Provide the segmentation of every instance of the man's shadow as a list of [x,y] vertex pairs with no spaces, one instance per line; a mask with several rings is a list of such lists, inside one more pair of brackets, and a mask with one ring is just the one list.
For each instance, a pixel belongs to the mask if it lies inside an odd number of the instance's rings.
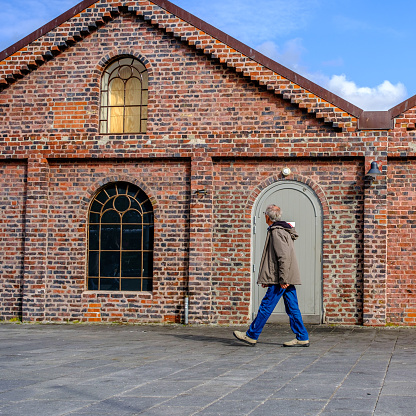
[[[226,339],[225,337],[211,336],[198,334],[198,335],[189,334],[167,333],[167,335],[177,338],[183,341],[195,341],[210,344],[219,343],[229,347],[256,348],[235,339],[231,331],[229,338],[228,336]],[[270,345],[282,347],[284,343],[262,341],[257,344],[260,345]]]

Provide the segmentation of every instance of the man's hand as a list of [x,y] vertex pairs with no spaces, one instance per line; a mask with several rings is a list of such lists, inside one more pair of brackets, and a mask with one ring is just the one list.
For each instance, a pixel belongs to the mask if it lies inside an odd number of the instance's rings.
[[[285,289],[289,287],[290,285],[285,283],[284,284],[280,284],[281,288]],[[261,284],[262,288],[267,288],[273,285],[269,284]]]

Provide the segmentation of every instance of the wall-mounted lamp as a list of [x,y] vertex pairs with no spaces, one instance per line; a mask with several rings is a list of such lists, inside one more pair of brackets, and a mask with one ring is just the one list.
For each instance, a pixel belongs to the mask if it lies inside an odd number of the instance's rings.
[[373,179],[380,175],[382,175],[382,173],[379,169],[377,163],[378,162],[373,161],[372,163],[371,161],[371,166],[369,171],[368,171],[366,175],[367,177],[371,177]]
[[282,169],[282,174],[283,176],[287,176],[290,175],[291,171],[290,168],[286,167]]
[[203,195],[207,195],[208,193],[206,189],[198,189],[194,191],[194,195],[200,196]]

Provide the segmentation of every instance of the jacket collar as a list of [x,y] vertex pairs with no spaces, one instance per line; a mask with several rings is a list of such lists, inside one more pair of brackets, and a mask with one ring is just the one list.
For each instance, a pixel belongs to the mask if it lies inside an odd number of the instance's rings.
[[293,227],[288,223],[284,221],[277,221],[268,227],[268,230],[271,230],[273,228],[279,227],[287,229],[292,229]]

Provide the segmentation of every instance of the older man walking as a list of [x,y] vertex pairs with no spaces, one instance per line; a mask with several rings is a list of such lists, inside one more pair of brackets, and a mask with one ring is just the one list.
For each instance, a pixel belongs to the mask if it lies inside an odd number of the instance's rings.
[[297,338],[283,344],[286,347],[309,347],[309,335],[304,325],[299,307],[295,285],[301,284],[299,270],[294,248],[294,240],[298,239],[298,234],[290,224],[281,220],[281,209],[276,205],[268,205],[265,214],[265,220],[269,227],[260,266],[259,274],[257,283],[268,289],[261,303],[256,317],[246,332],[234,331],[234,336],[239,340],[254,347],[268,319],[282,296],[284,300],[286,313],[288,314],[291,328]]

